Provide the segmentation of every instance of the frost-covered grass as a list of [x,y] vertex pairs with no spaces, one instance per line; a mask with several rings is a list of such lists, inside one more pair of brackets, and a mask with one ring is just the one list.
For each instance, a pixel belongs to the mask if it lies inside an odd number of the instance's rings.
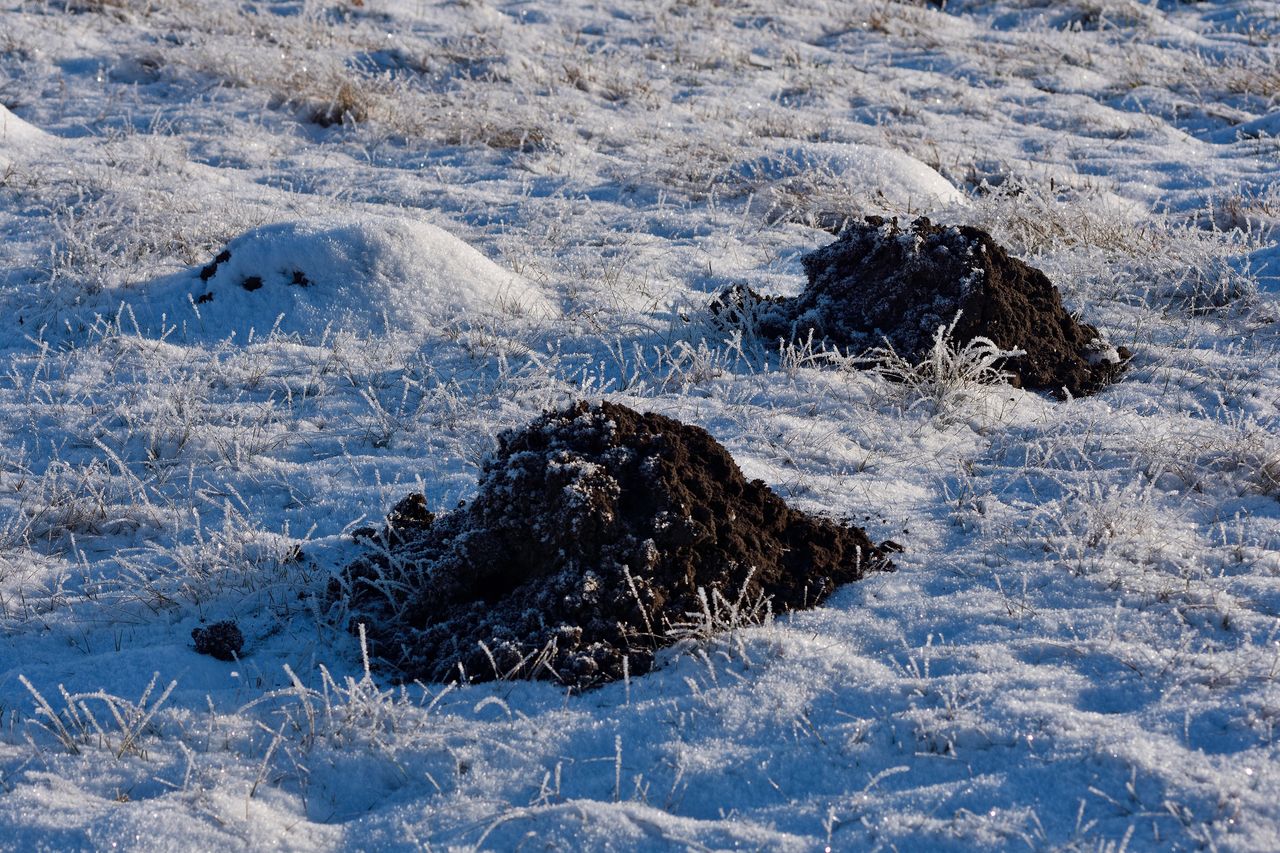
[[[357,3],[148,0],[11,0],[0,7],[0,793],[0,846],[19,848],[822,848],[1274,849],[1280,845],[1280,255],[1272,245],[1280,215],[1280,15],[1269,1],[953,0],[945,6],[883,0],[608,2],[369,0]],[[852,520],[904,546],[897,569],[841,590],[817,610],[765,620],[768,603],[711,595],[656,672],[579,696],[524,681],[461,687],[389,684],[325,597],[330,578],[357,550],[349,534],[415,489],[440,509],[472,496],[478,464],[500,431],[573,399],[602,397],[702,425],[792,504]],[[825,227],[868,212],[977,224],[1058,283],[1067,306],[1135,354],[1123,380],[1097,396],[1059,403],[999,384],[992,350],[940,340],[927,362],[880,361],[718,330],[704,306],[726,284],[791,296],[803,284],[798,256],[831,240]],[[238,237],[280,281],[247,291],[237,255],[208,303],[197,271]],[[246,633],[244,659],[228,665],[193,653],[190,629],[231,617]]]

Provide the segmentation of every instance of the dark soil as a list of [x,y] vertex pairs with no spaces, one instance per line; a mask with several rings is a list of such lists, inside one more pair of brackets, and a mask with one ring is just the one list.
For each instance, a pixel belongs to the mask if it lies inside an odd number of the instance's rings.
[[1131,354],[1123,347],[1112,349],[1095,327],[1077,322],[1064,310],[1058,290],[1042,272],[1011,256],[984,231],[970,226],[941,226],[921,217],[905,228],[876,216],[847,225],[835,242],[802,258],[808,278],[806,289],[796,298],[763,297],[741,286],[722,293],[711,309],[726,324],[753,324],[755,332],[765,338],[804,338],[810,331],[839,348],[859,352],[888,344],[900,355],[917,362],[928,354],[939,326],[949,326],[960,312],[952,337],[959,346],[979,336],[988,338],[1001,348],[1026,350],[1026,355],[1007,359],[999,367],[1011,374],[1013,384],[1062,396],[1094,393],[1119,375]]
[[[218,275],[220,267],[231,260],[231,250],[224,249],[208,264],[201,268],[199,272],[199,277],[202,282],[208,282]],[[261,289],[264,285],[264,279],[257,274],[243,277],[239,283],[244,290],[252,292]],[[308,287],[313,283],[303,270],[293,269],[290,279],[287,283],[293,286]],[[213,301],[214,295],[211,290],[198,296],[195,301],[199,304],[203,304]]]
[[232,661],[239,657],[244,643],[243,635],[234,621],[222,621],[203,628],[194,628],[191,633],[197,653],[211,656],[219,660]]
[[552,679],[580,689],[650,670],[656,649],[675,642],[667,631],[701,610],[699,588],[732,601],[770,596],[774,612],[814,606],[838,586],[891,566],[886,556],[894,544],[875,545],[861,529],[794,510],[759,480],[746,481],[727,451],[701,428],[605,402],[544,414],[524,430],[503,433],[497,450],[484,463],[475,501],[435,518],[419,494],[398,503],[381,532],[368,531],[376,546],[346,570],[344,586],[352,601],[352,623],[365,622],[375,654],[410,678],[433,680],[490,680],[509,676]]
[[199,276],[202,281],[207,281],[215,275],[220,265],[229,261],[231,257],[230,251],[224,249],[207,265],[200,270]]

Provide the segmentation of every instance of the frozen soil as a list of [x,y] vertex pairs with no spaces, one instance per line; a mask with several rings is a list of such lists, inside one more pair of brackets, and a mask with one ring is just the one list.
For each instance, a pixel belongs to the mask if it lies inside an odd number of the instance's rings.
[[651,670],[654,651],[702,625],[708,630],[758,622],[770,612],[815,607],[840,585],[892,566],[886,555],[895,545],[876,546],[860,528],[793,510],[761,480],[746,480],[728,452],[703,429],[660,415],[604,401],[595,406],[584,403],[543,415],[526,428],[501,435],[496,452],[484,463],[475,501],[437,519],[428,514],[422,496],[410,495],[392,510],[376,551],[347,569],[356,622],[366,622],[374,652],[410,678],[477,680],[532,676],[582,688]]
[[207,626],[192,629],[191,634],[196,653],[207,655],[223,661],[235,661],[242,652],[244,641],[243,634],[234,621],[224,620]]
[[940,328],[947,328],[954,344],[960,347],[976,338],[986,338],[1005,351],[1022,351],[997,363],[1014,385],[1061,396],[1091,394],[1116,378],[1132,355],[1126,347],[1113,347],[1095,327],[1077,321],[1064,308],[1060,293],[1043,272],[1014,257],[979,227],[937,225],[922,217],[903,228],[895,219],[874,216],[846,225],[835,241],[801,258],[809,283],[796,298],[766,297],[739,286],[725,291],[712,306],[713,313],[731,323],[749,323],[757,334],[769,338],[803,339],[812,332],[839,349],[860,352],[886,346],[914,363],[926,357]]

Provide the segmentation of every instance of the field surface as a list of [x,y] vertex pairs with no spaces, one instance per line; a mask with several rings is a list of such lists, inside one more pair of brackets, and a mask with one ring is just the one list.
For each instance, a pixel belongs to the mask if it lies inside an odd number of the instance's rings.
[[[838,849],[1276,850],[1280,845],[1280,284],[1280,10],[1274,0],[951,0],[944,8],[885,0],[314,0],[4,0],[0,8],[0,849]],[[399,685],[362,644],[329,581],[364,548],[351,535],[415,491],[437,512],[469,500],[499,434],[573,401],[603,399],[703,427],[794,508],[853,522],[902,545],[896,569],[841,588],[818,607],[756,624],[722,612],[723,632],[687,632],[650,673],[577,694],[545,681]],[[1125,374],[1097,395],[1062,400],[995,382],[953,341],[928,362],[871,370],[816,340],[778,341],[716,325],[707,304],[727,285],[792,297],[806,284],[800,257],[829,243],[844,220],[872,214],[977,226],[1056,283],[1067,309],[1134,354]],[[195,653],[192,630],[235,619],[245,644],[231,663]]]

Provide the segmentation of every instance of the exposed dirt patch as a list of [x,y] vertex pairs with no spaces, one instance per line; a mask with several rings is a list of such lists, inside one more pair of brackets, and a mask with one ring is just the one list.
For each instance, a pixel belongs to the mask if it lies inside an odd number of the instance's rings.
[[1042,272],[1011,256],[984,231],[970,226],[941,226],[921,217],[905,228],[876,216],[847,226],[835,242],[802,258],[809,282],[796,298],[763,297],[743,287],[722,293],[711,310],[727,324],[753,323],[757,333],[765,337],[804,337],[810,331],[843,349],[862,351],[886,344],[914,362],[924,357],[933,343],[935,331],[961,314],[953,333],[957,345],[985,336],[1004,349],[1025,349],[1025,355],[1008,359],[999,367],[1012,375],[1015,384],[1065,397],[1066,392],[1077,396],[1095,392],[1116,377],[1131,354],[1123,347],[1111,347],[1095,327],[1075,321],[1063,307],[1058,290]]
[[230,252],[224,249],[207,265],[200,270],[199,276],[202,281],[207,281],[215,275],[219,267],[230,260],[231,256]]
[[[208,282],[216,276],[221,266],[231,260],[231,252],[224,249],[208,264],[200,269],[199,277],[202,282]],[[240,285],[243,289],[251,292],[261,289],[265,283],[260,275],[251,275],[241,278]],[[288,283],[293,286],[308,287],[313,283],[305,272],[299,269],[292,269]],[[195,298],[197,304],[204,304],[212,301],[214,297],[211,290]]]
[[207,627],[193,629],[191,635],[197,653],[211,656],[219,660],[232,661],[239,657],[244,645],[243,634],[234,621],[229,620],[212,624]]
[[760,480],[747,482],[726,450],[703,429],[607,402],[544,414],[526,429],[501,435],[498,449],[484,463],[475,502],[434,518],[420,496],[410,496],[392,511],[370,554],[346,569],[354,620],[366,623],[375,653],[411,678],[487,680],[514,676],[556,680],[580,688],[623,677],[625,658],[631,675],[650,670],[655,650],[675,641],[668,631],[702,609],[698,589],[734,602],[771,597],[774,611],[815,606],[836,587],[892,565],[886,556],[893,543],[876,546],[861,529],[791,509]]

